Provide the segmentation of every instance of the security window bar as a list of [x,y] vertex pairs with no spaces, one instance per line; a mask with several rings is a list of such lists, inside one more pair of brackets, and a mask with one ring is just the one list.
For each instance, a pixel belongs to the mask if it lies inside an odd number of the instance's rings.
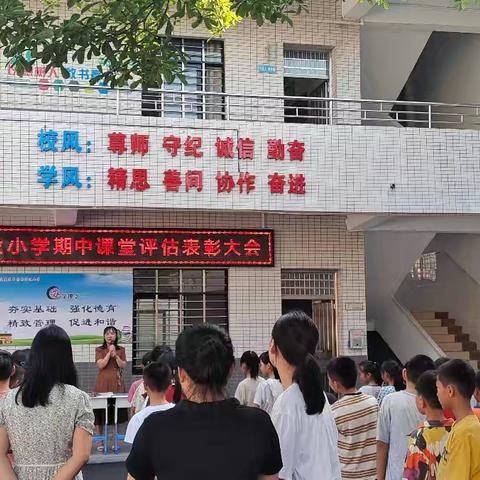
[[215,324],[228,330],[228,275],[226,270],[205,270],[145,269],[134,269],[133,341],[133,371],[139,373],[139,367],[142,356],[156,345],[167,345],[173,348],[178,335],[186,328],[203,323]]
[[329,53],[323,50],[307,49],[285,48],[284,53],[284,76],[288,77],[311,78],[318,78],[328,80],[330,76]]
[[281,280],[282,298],[310,298],[335,299],[335,273],[322,271],[303,271],[283,270],[281,276]]
[[173,83],[164,83],[163,92],[157,92],[153,89],[142,92],[142,115],[147,116],[154,116],[172,118],[212,119],[220,120],[224,118],[224,100],[222,96],[196,94],[192,92],[207,92],[220,93],[224,92],[224,65],[223,42],[188,39],[176,39],[177,47],[189,58],[183,65],[183,72],[187,84],[182,83],[179,79],[175,79]]
[[437,277],[437,252],[432,252],[423,254],[415,263],[411,270],[411,278],[419,281],[424,280],[435,282]]

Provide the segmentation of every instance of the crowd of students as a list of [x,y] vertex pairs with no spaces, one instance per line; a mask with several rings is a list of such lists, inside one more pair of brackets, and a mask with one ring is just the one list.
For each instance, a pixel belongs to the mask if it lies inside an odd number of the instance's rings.
[[[258,357],[254,351],[245,352],[239,360],[245,379],[240,382],[232,399],[226,396],[227,383],[235,367],[233,347],[228,334],[218,327],[206,324],[187,329],[178,336],[174,351],[161,345],[143,357],[143,378],[132,385],[129,395],[135,413],[128,424],[125,441],[133,445],[125,465],[130,480],[176,479],[241,480],[349,480],[480,480],[480,423],[470,403],[480,402],[480,374],[462,360],[439,359],[436,363],[424,355],[417,355],[402,367],[392,359],[379,366],[368,360],[357,365],[350,357],[339,357],[329,361],[326,370],[329,386],[335,394],[326,391],[321,370],[314,356],[319,338],[317,327],[305,313],[296,311],[285,314],[274,325],[269,349]],[[81,471],[91,452],[94,418],[88,395],[77,388],[77,377],[69,338],[60,327],[50,326],[41,330],[34,339],[28,362],[17,365],[9,352],[0,352],[0,476],[4,480],[81,480]]]
[[[278,438],[282,467],[278,473],[281,479],[433,480],[480,480],[480,424],[470,404],[480,400],[480,372],[476,374],[469,364],[461,360],[439,359],[435,362],[425,355],[417,355],[405,364],[404,368],[393,360],[385,361],[380,368],[372,361],[364,361],[358,365],[348,357],[336,357],[326,366],[329,386],[336,396],[323,392],[321,373],[313,356],[318,336],[311,320],[301,312],[292,312],[282,317],[274,326],[270,351],[258,355],[252,351],[244,352],[239,361],[245,379],[238,384],[235,394],[239,406],[259,408],[269,414]],[[146,437],[138,440],[127,463],[132,478],[150,478],[153,473],[166,475],[161,469],[162,458],[157,458],[150,472],[138,471],[139,453],[154,438]],[[166,410],[174,406],[162,394],[156,403]],[[209,478],[231,478],[219,475],[209,472]],[[138,423],[134,416],[132,429],[138,432]],[[225,387],[228,375],[222,379]],[[228,438],[225,432],[219,438]],[[268,472],[259,470],[264,476]]]
[[[363,394],[364,388],[356,389],[357,369],[352,359],[342,357],[332,360],[327,368],[331,388],[342,396],[333,407],[339,434],[339,453],[343,479],[388,480],[427,480],[480,479],[480,423],[471,406],[471,402],[480,401],[480,375],[467,363],[461,360],[438,359],[437,364],[425,355],[418,355],[407,362],[402,372],[403,381],[395,385],[391,372],[399,372],[399,366],[394,367],[392,360],[381,366],[383,382],[390,381],[396,389],[385,390],[389,386],[367,391],[373,395]],[[359,370],[370,373],[361,377],[368,387],[374,386],[369,380],[377,375],[375,363],[369,362],[365,369],[361,364]],[[386,376],[388,369],[391,373]]]

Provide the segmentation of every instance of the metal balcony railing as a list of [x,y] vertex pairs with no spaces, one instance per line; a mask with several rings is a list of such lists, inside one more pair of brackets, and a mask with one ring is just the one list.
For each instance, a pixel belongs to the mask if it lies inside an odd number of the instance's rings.
[[0,110],[40,111],[85,114],[96,114],[120,116],[146,116],[187,119],[316,124],[322,125],[353,125],[469,129],[480,129],[480,105],[454,104],[381,100],[252,95],[198,91],[148,90],[112,89],[105,86],[80,85],[76,82],[66,83],[57,81],[50,83],[22,80],[12,81],[0,80]]

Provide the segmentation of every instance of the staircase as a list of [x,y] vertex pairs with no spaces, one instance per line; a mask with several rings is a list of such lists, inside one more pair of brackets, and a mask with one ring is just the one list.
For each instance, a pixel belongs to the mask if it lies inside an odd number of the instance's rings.
[[448,312],[413,312],[412,314],[417,321],[444,352],[446,357],[451,358],[460,358],[469,362],[476,371],[480,365],[480,351],[478,350],[476,342],[472,342],[468,333],[464,333],[461,327],[456,324],[454,319],[449,317]]
[[417,312],[412,314],[428,334],[444,352],[446,357],[462,359],[467,361],[477,370],[480,366],[480,351],[478,350],[476,342],[470,340],[469,334],[463,332],[461,326],[456,325],[455,319],[450,319],[448,312]]

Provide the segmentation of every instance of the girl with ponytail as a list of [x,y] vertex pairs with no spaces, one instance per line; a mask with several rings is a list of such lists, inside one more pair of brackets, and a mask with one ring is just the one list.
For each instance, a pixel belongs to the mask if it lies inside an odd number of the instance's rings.
[[318,330],[310,317],[302,311],[292,311],[279,318],[273,328],[269,356],[272,364],[277,368],[284,391],[278,398],[272,410],[272,420],[279,436],[282,455],[283,467],[279,475],[279,479],[312,480],[324,479],[333,480],[341,480],[341,473],[337,450],[338,433],[332,413],[324,392],[320,368],[314,356],[319,338]]

